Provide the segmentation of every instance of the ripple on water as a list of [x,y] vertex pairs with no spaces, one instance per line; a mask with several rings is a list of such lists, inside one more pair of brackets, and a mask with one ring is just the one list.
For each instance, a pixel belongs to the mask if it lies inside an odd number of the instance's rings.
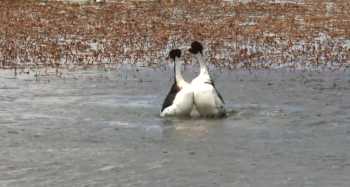
[[[30,179],[43,175],[48,185],[54,186],[54,180],[66,181],[65,186],[89,185],[91,181],[105,181],[106,186],[132,179],[147,181],[153,181],[160,174],[162,178],[174,177],[177,181],[163,184],[189,186],[198,182],[190,180],[211,170],[218,173],[209,173],[219,181],[229,180],[243,176],[248,179],[253,178],[263,182],[266,186],[284,183],[285,176],[305,182],[304,174],[307,173],[310,180],[317,186],[326,186],[328,178],[346,185],[349,181],[345,171],[350,165],[347,158],[350,131],[346,122],[350,122],[350,115],[346,115],[350,105],[344,90],[343,95],[329,94],[329,89],[315,92],[310,86],[332,86],[329,81],[322,81],[324,75],[314,75],[313,80],[305,85],[301,81],[292,79],[295,75],[269,73],[261,76],[257,73],[253,81],[251,74],[236,74],[232,77],[232,72],[220,74],[221,79],[217,83],[227,103],[228,118],[220,119],[167,119],[159,117],[159,109],[166,93],[170,85],[169,80],[155,70],[150,78],[152,82],[135,84],[125,81],[126,85],[122,84],[114,86],[117,82],[96,79],[95,86],[86,86],[92,81],[68,80],[57,83],[53,80],[49,83],[34,87],[36,82],[27,82],[19,89],[13,89],[10,94],[5,90],[0,90],[0,99],[8,97],[18,97],[13,101],[0,102],[0,122],[3,126],[1,133],[0,173],[11,174],[3,178],[2,183],[11,185],[26,186],[28,181],[8,181],[12,179],[28,179],[31,186],[40,186],[42,181]],[[7,125],[2,122],[15,122],[27,125],[23,133],[17,125]],[[349,87],[348,82],[338,81],[336,88]],[[273,89],[265,89],[268,82],[272,82]],[[19,169],[31,167],[35,168],[26,172]],[[53,167],[44,163],[59,163]],[[65,86],[57,93],[57,87]],[[140,178],[129,178],[129,174]],[[142,92],[138,92],[140,87],[145,88]],[[17,172],[9,167],[19,168]],[[202,186],[211,186],[209,182]],[[231,186],[227,183],[221,186]],[[239,81],[240,79],[252,81]],[[315,170],[319,172],[309,172]]]
[[97,105],[101,106],[116,107],[121,107],[137,108],[141,107],[146,108],[153,108],[154,106],[154,100],[157,98],[154,96],[131,96],[123,95],[121,96],[111,96],[97,97],[99,98],[93,97],[88,99],[83,103],[88,104]]

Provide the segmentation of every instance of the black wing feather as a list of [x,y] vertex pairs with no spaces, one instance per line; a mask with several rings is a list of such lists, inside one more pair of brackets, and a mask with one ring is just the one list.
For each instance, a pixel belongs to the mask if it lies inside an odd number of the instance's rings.
[[214,88],[218,96],[221,101],[221,102],[225,104],[224,100],[222,96],[218,90],[217,89],[213,80],[211,79],[210,78],[210,82],[206,82],[207,84],[211,84]]
[[172,105],[177,93],[180,91],[179,87],[177,85],[175,80],[170,90],[167,95],[167,96],[164,101],[162,107],[161,112],[163,112],[163,110],[169,106],[171,106]]
[[222,96],[218,90],[217,89],[214,82],[212,82],[212,84],[218,96],[222,102],[222,103],[226,104],[225,103]]

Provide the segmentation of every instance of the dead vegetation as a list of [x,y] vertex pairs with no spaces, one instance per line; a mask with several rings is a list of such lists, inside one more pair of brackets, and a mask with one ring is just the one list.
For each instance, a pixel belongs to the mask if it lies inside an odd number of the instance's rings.
[[324,0],[307,0],[297,3],[273,3],[266,1],[261,1],[245,3],[237,3],[218,1],[142,1],[124,1],[82,5],[51,1],[45,2],[30,0],[4,0],[0,5],[0,68],[49,67],[82,66],[127,63],[149,65],[160,65],[171,47],[188,46],[192,40],[200,40],[206,44],[208,57],[213,64],[224,67],[232,68],[309,67],[319,66],[332,67],[342,67],[350,63],[350,2],[345,0],[328,1]]

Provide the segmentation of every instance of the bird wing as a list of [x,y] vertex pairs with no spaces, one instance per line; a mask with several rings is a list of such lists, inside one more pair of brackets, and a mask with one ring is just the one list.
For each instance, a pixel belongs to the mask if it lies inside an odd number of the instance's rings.
[[162,106],[161,112],[163,112],[163,110],[169,106],[171,106],[172,105],[175,98],[177,94],[180,90],[180,89],[177,85],[175,80],[165,99]]
[[204,83],[206,83],[212,85],[216,93],[220,100],[223,104],[225,103],[222,96],[218,90],[217,89],[213,80],[211,78],[210,81]]
[[222,103],[225,103],[222,96],[215,86],[215,84],[213,81],[212,84],[216,92]]

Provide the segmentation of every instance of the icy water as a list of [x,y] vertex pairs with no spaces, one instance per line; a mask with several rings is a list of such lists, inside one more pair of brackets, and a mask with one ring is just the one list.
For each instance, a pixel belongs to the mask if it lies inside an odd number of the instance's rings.
[[[320,187],[326,186],[345,187],[350,186],[350,72],[289,72],[284,70],[272,71],[250,71],[213,72],[217,86],[224,98],[228,109],[232,112],[227,119],[217,120],[195,119],[163,119],[158,116],[160,106],[171,84],[169,69],[124,68],[108,72],[95,70],[66,73],[63,78],[51,77],[42,77],[36,81],[32,75],[22,75],[15,79],[12,74],[2,72],[0,78],[0,186],[137,186],[162,187],[171,186],[184,187],[193,186],[210,187],[214,186],[231,187],[257,186],[262,187],[301,186]],[[185,70],[190,74],[192,69]]]

